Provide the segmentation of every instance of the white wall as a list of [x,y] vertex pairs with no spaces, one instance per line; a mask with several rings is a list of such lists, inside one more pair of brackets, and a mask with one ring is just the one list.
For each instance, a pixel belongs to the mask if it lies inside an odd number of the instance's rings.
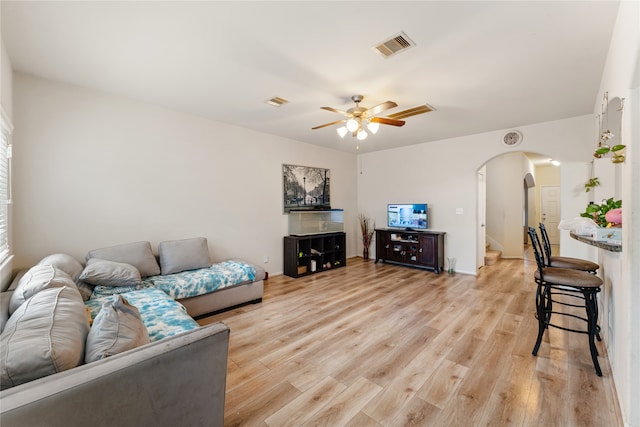
[[1,46],[0,55],[0,104],[10,120],[12,120],[13,114],[13,79],[12,64],[7,52],[4,44],[0,38],[0,48]]
[[[430,228],[447,233],[445,240],[445,256],[457,258],[456,270],[463,273],[476,274],[476,171],[487,161],[499,155],[516,151],[526,151],[546,155],[562,162],[562,188],[563,217],[574,218],[588,202],[584,191],[576,192],[575,189],[581,187],[588,177],[587,165],[590,160],[593,120],[591,115],[518,127],[524,134],[523,142],[515,148],[505,147],[501,141],[506,130],[492,132],[432,142],[391,150],[358,155],[358,209],[374,217],[378,225],[385,224],[385,210],[387,202],[424,201],[430,204]],[[585,256],[584,244],[576,245],[566,242],[567,251],[575,256]],[[521,189],[523,176],[517,176]],[[462,214],[456,214],[456,208],[462,208]]]
[[[16,73],[14,77],[14,150],[15,238],[16,268],[29,266],[51,252],[65,252],[82,259],[89,249],[148,239],[154,247],[163,240],[205,236],[214,259],[241,257],[261,265],[271,274],[282,273],[282,240],[288,233],[288,216],[282,213],[282,163],[330,168],[332,207],[344,208],[348,255],[356,255],[356,155],[326,149],[207,120],[203,118]],[[269,256],[269,264],[262,263],[265,256]]]
[[606,159],[597,160],[595,164],[595,176],[599,177],[602,185],[594,190],[594,200],[616,196],[623,200],[623,253],[617,254],[600,250],[598,260],[601,265],[601,273],[605,281],[605,289],[603,313],[607,327],[605,331],[608,351],[619,400],[622,408],[625,425],[639,427],[640,421],[640,335],[640,262],[640,184],[640,2],[622,1],[620,7],[598,96],[594,101],[594,114],[600,114],[604,93],[608,92],[608,99],[625,98],[622,129],[622,143],[627,145],[627,161],[623,164],[614,166]]

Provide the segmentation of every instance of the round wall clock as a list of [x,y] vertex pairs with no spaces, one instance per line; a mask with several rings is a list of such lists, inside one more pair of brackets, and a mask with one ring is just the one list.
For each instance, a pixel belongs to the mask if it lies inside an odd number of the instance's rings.
[[503,136],[503,145],[512,147],[517,145],[521,143],[523,138],[521,131],[513,130],[508,132]]

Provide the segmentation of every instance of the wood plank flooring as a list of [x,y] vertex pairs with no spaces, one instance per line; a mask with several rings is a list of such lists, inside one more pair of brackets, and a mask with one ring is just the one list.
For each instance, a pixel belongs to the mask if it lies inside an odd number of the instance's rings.
[[623,426],[603,343],[598,343],[603,377],[597,377],[591,362],[586,335],[551,329],[546,334],[537,357],[531,355],[537,332],[534,308],[533,262],[525,260],[502,260],[481,270],[478,276],[440,274],[355,258],[349,259],[346,267],[299,279],[277,276],[265,281],[264,301],[201,319],[200,325],[222,320],[231,329],[224,426],[582,426]]

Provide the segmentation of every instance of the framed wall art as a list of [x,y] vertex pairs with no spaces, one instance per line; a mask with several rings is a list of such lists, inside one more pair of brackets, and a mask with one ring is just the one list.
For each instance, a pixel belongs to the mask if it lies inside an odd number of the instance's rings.
[[284,213],[295,210],[330,209],[330,169],[284,164],[282,165],[283,185],[283,209]]

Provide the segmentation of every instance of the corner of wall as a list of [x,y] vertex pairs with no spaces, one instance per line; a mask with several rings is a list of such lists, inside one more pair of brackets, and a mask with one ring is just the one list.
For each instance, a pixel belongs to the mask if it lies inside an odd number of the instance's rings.
[[0,266],[0,291],[3,292],[8,288],[11,282],[13,270],[13,255],[10,255]]

